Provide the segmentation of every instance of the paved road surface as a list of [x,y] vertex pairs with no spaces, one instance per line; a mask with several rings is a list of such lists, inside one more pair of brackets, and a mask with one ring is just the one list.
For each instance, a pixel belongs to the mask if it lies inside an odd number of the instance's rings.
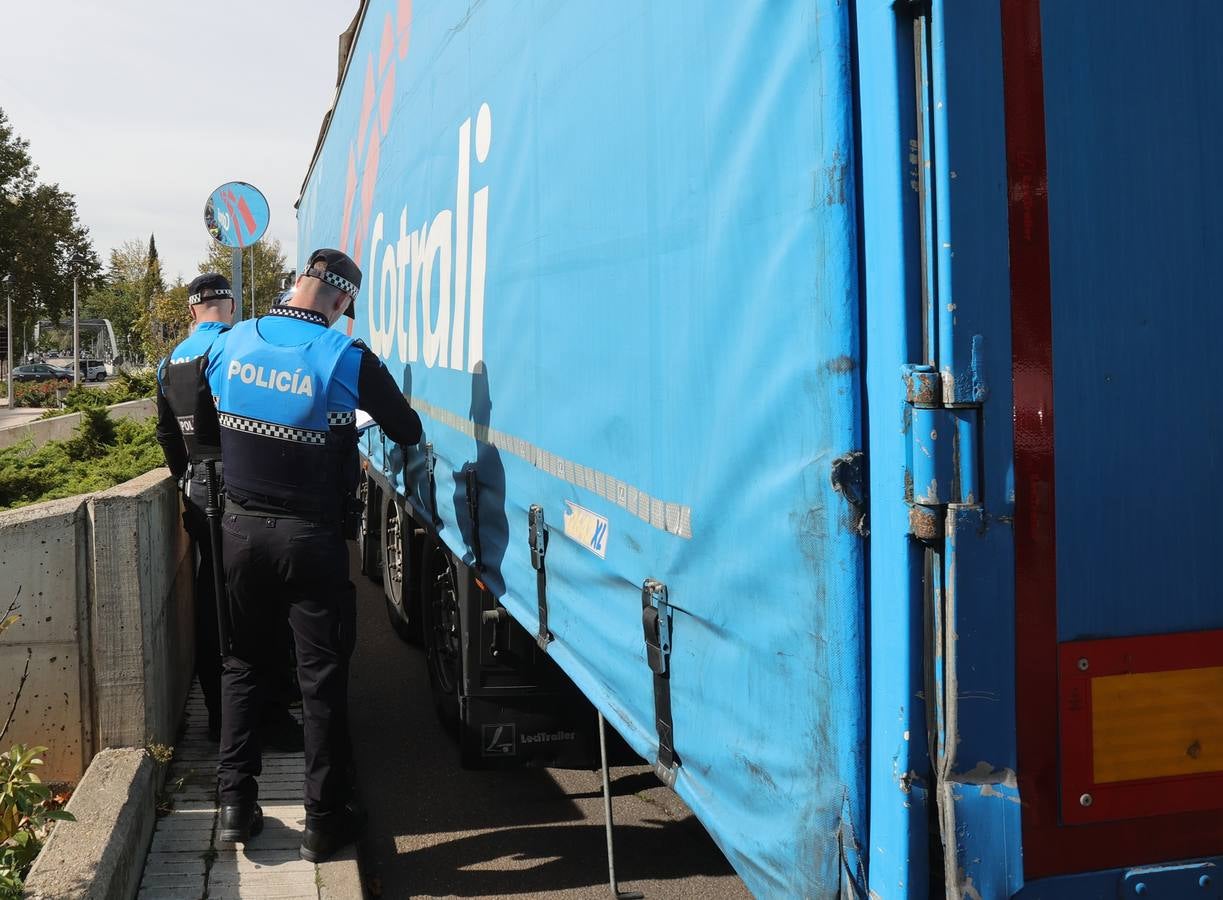
[[[387,621],[380,590],[359,574],[359,561],[354,554],[351,567],[358,592],[359,635],[351,687],[352,726],[363,799],[370,808],[370,827],[361,848],[362,865],[372,897],[473,897],[608,898],[600,777],[596,771],[528,770],[507,773],[467,772],[459,768],[456,747],[436,722],[430,701],[423,653],[398,641]],[[719,900],[751,897],[703,828],[682,803],[643,766],[613,769],[617,831],[617,867],[622,889],[641,890],[649,900],[680,898]]]

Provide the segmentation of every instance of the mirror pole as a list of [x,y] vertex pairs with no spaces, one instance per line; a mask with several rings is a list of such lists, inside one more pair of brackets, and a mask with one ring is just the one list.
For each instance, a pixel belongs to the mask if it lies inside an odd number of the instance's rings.
[[235,315],[235,323],[243,319],[243,308],[244,304],[243,289],[243,252],[241,248],[233,248],[231,252],[231,289],[236,304]]

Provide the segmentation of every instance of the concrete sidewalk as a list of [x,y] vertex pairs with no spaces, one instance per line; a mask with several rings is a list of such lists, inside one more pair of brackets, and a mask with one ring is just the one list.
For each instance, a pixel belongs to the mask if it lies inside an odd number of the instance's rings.
[[215,838],[218,809],[215,798],[216,747],[206,735],[207,713],[197,684],[187,704],[187,725],[167,777],[165,790],[173,803],[173,811],[158,819],[138,894],[140,900],[229,900],[233,898],[308,898],[314,900],[360,900],[362,892],[355,851],[318,867],[298,858],[305,814],[303,806],[304,760],[300,753],[265,753],[259,798],[265,815],[264,830],[247,845],[221,844]]
[[10,410],[6,404],[0,403],[0,429],[14,427],[27,424],[37,419],[46,411],[42,408],[18,407]]

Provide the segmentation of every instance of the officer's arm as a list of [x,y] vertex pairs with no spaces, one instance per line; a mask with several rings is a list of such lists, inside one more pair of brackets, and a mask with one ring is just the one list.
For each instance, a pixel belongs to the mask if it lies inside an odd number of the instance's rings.
[[422,425],[419,417],[406,400],[387,369],[377,357],[367,349],[363,349],[358,378],[358,406],[373,418],[389,438],[398,444],[414,445],[421,439]]
[[161,388],[159,379],[157,394],[157,414],[156,439],[162,449],[167,465],[175,479],[179,479],[187,469],[188,459],[186,449],[180,426]]

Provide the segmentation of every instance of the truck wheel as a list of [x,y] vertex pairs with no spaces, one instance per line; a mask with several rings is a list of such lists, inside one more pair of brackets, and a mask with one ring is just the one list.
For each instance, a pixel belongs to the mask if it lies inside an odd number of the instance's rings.
[[408,547],[406,529],[410,535],[411,522],[405,516],[402,508],[395,497],[390,496],[383,505],[381,536],[383,585],[388,618],[397,635],[404,641],[411,641],[410,613],[405,598],[410,594],[405,589],[405,583],[411,573],[411,557]]
[[382,556],[379,501],[380,493],[371,479],[363,475],[358,486],[357,493],[364,505],[359,525],[357,538],[361,556],[361,572],[376,584],[382,583]]
[[421,571],[421,588],[425,651],[432,698],[439,719],[448,730],[457,731],[459,719],[459,692],[462,675],[462,627],[457,592],[456,577],[450,554],[435,541],[428,540],[423,552]]

